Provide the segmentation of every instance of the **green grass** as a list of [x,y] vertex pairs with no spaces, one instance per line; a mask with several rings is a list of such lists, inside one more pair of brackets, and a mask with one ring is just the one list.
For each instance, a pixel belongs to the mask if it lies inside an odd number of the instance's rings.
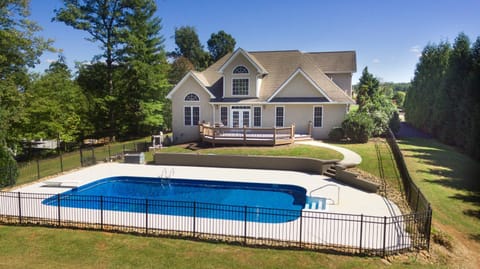
[[433,211],[434,221],[452,228],[465,235],[480,244],[480,163],[459,152],[455,149],[430,139],[409,139],[399,141],[399,145],[406,158],[407,166],[412,177],[431,203]]
[[7,268],[118,268],[387,268],[402,268],[410,266],[414,268],[437,268],[436,266],[422,264],[412,259],[396,262],[391,267],[383,263],[380,258],[360,257],[341,255],[330,255],[318,252],[253,248],[214,243],[200,242],[178,239],[146,237],[123,234],[113,234],[101,232],[33,227],[0,226],[0,268]]
[[188,148],[188,145],[182,145],[172,146],[161,150],[158,152],[173,153],[187,153],[210,154],[237,155],[251,155],[274,156],[287,156],[306,157],[322,159],[342,159],[343,155],[335,151],[329,149],[304,145],[296,145],[292,145],[269,147],[220,147],[200,149],[194,151]]

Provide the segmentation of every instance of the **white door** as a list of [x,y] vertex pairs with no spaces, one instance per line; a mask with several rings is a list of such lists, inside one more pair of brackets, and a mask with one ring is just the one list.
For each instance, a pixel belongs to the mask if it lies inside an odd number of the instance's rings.
[[248,109],[232,109],[232,115],[231,113],[232,123],[232,127],[237,128],[241,128],[245,126],[246,127],[250,127],[250,110]]

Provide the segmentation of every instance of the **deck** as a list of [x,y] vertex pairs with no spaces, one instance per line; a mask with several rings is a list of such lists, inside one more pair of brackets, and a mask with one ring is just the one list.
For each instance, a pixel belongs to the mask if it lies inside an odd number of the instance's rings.
[[295,125],[288,127],[258,128],[253,128],[245,127],[241,128],[221,127],[217,127],[203,123],[199,125],[200,136],[202,141],[210,143],[214,146],[217,144],[250,145],[270,145],[270,146],[291,144],[297,139],[309,139],[311,136],[307,134],[295,134]]

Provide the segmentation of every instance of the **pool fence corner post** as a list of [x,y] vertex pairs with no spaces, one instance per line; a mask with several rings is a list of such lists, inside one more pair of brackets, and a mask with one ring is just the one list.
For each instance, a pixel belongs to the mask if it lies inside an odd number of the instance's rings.
[[19,223],[22,224],[22,214],[21,199],[21,192],[18,192],[18,211]]
[[148,235],[148,199],[146,199],[145,202],[145,234]]
[[384,223],[383,240],[383,252],[382,256],[385,257],[386,255],[386,239],[387,223],[387,218],[388,217],[384,216]]
[[110,162],[111,158],[111,151],[110,144],[107,144],[108,152],[108,159]]
[[96,164],[95,154],[95,150],[93,146],[91,147],[92,155],[92,160],[93,164]]
[[299,248],[302,248],[302,238],[303,222],[303,212],[304,211],[300,210],[300,220],[299,235]]
[[37,172],[37,179],[40,179],[40,162],[38,157],[36,158]]
[[359,252],[361,255],[362,251],[362,245],[363,229],[363,222],[364,216],[365,215],[361,214],[360,219],[360,229],[359,246]]
[[194,201],[193,204],[193,237],[196,237],[196,201]]
[[81,167],[85,166],[83,164],[83,152],[81,146],[79,151],[80,157],[80,161]]
[[248,207],[246,206],[244,206],[244,235],[243,242],[245,246],[247,243],[247,217]]
[[60,196],[62,194],[58,194],[57,197],[57,209],[58,213],[57,211],[58,215],[58,226],[60,226],[61,222],[61,204],[60,206],[61,201]]
[[103,196],[100,196],[100,228],[103,232],[103,221],[104,223],[103,219],[104,215],[103,217]]

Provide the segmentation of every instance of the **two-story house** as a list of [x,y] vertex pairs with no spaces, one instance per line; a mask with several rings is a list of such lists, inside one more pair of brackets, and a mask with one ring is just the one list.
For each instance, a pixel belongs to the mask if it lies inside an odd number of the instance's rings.
[[202,72],[191,71],[177,84],[167,96],[172,102],[172,126],[174,143],[182,143],[199,139],[199,122],[219,123],[229,127],[280,127],[295,124],[295,133],[304,134],[309,131],[314,139],[325,139],[333,127],[340,126],[348,111],[349,105],[354,103],[351,97],[352,87],[352,73],[356,71],[356,56],[354,51],[308,53],[297,51],[270,51],[248,52],[242,49],[238,49],[234,52],[226,55]]

